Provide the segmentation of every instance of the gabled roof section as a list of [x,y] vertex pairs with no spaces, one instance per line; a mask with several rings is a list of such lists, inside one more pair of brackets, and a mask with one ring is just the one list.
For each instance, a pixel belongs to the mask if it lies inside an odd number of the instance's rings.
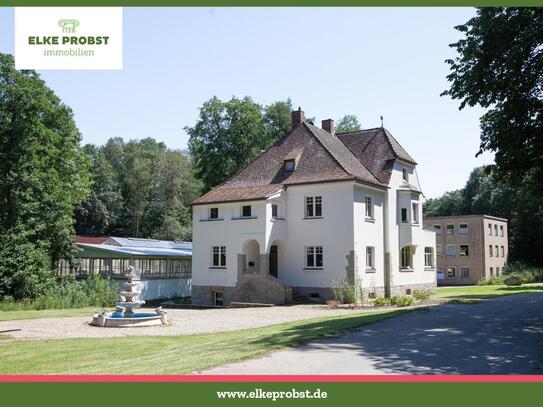
[[386,129],[382,128],[376,128],[339,134],[336,136],[356,157],[381,183],[388,184],[394,163],[395,159],[400,159],[414,165],[418,164],[415,161]]
[[[353,154],[337,137],[323,130],[309,124],[302,122],[253,161],[224,183],[216,187],[193,202],[194,205],[211,203],[244,201],[264,199],[291,185],[334,181],[353,180],[362,182],[385,188],[386,184],[379,181]],[[284,160],[294,158],[298,159],[295,171],[286,173],[284,166]]]

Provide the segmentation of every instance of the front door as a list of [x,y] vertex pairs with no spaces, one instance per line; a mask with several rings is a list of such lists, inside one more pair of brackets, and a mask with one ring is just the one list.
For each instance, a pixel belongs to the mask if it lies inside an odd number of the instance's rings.
[[278,276],[278,248],[275,244],[270,247],[269,262],[269,274],[275,277],[276,279]]

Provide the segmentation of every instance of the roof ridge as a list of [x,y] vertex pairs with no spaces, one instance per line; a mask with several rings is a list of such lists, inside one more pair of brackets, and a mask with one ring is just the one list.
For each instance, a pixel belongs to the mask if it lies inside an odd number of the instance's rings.
[[344,132],[336,133],[336,137],[338,135],[342,135],[355,133],[371,131],[377,130],[381,128],[382,127],[378,127],[374,128],[362,129],[350,131]]
[[328,153],[340,166],[346,173],[356,178],[356,176],[346,169],[344,165],[340,162],[325,144],[317,135],[311,128],[309,124],[304,121],[305,122],[301,122],[304,123],[311,133],[318,141],[321,145]]
[[[330,150],[320,138],[313,130],[311,127],[314,127],[319,130],[325,131],[313,125],[310,125],[306,123],[306,125],[309,130],[315,137],[323,147],[330,155],[340,166],[346,173],[352,176],[356,179],[360,179],[357,175],[348,170],[344,165]],[[336,137],[340,143],[346,150],[350,154],[351,154],[355,161],[359,163],[364,170],[373,178],[373,183],[380,185],[384,185],[353,153],[338,137],[329,133],[331,137]]]

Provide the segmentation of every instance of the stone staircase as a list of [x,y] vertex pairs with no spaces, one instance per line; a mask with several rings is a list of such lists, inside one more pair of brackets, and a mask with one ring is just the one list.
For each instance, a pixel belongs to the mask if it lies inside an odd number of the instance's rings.
[[240,273],[238,276],[238,281],[234,298],[234,302],[250,303],[279,304],[287,304],[292,302],[292,288],[274,277],[266,273]]

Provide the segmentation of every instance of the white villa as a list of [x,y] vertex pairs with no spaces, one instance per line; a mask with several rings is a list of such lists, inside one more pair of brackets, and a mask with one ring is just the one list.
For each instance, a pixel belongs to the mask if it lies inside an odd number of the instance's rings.
[[410,294],[414,288],[436,288],[435,257],[435,232],[423,229],[422,212],[423,198],[414,160],[384,127],[335,135],[333,120],[322,121],[322,129],[305,122],[303,110],[292,112],[292,130],[226,182],[214,188],[193,203],[192,301],[196,304],[227,305],[232,302],[287,303],[294,297],[320,301],[332,298],[331,286],[335,280],[363,285],[366,297]]

